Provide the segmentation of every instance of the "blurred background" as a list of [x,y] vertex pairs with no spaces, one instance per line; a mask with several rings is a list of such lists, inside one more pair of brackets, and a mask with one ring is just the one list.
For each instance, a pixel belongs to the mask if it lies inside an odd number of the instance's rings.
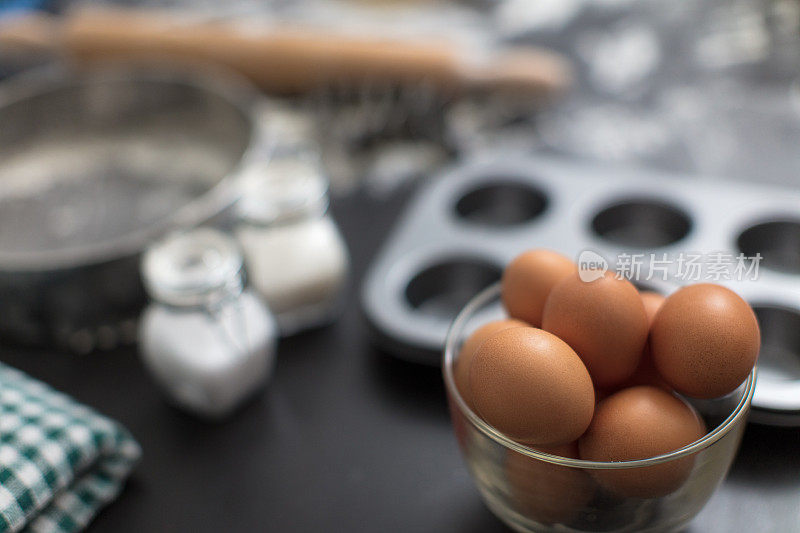
[[[495,531],[503,528],[479,503],[452,440],[438,369],[418,364],[396,332],[364,318],[362,283],[399,228],[414,226],[414,204],[445,169],[484,157],[548,157],[592,168],[625,168],[640,196],[662,172],[683,180],[674,183],[685,195],[698,181],[698,203],[730,189],[774,205],[781,231],[751,234],[747,252],[779,250],[783,273],[771,290],[791,312],[772,314],[771,342],[784,356],[779,381],[800,381],[799,300],[800,203],[794,203],[800,182],[800,3],[795,0],[285,0],[74,1],[0,0],[0,330],[4,344],[0,358],[104,411],[128,426],[144,448],[144,460],[119,502],[99,515],[93,531],[259,531],[266,523],[281,531],[347,530],[352,531]],[[177,296],[189,275],[202,293],[220,272],[192,272],[182,255],[142,273],[141,256],[172,231],[211,226],[236,239],[247,284],[275,318],[276,329],[259,332],[265,344],[277,342],[277,363],[268,388],[221,425],[208,425],[173,407],[174,402],[198,410],[197,396],[173,391],[170,405],[156,386],[170,380],[139,359],[145,339],[157,354],[179,330],[150,331],[138,320],[142,311]],[[690,531],[751,531],[756,520],[764,531],[798,531],[800,397],[791,397],[777,415],[750,427],[733,474]],[[452,289],[435,319],[447,322],[468,298],[499,275],[495,270],[441,269],[404,295],[413,310],[440,305],[424,296],[440,285]],[[491,202],[514,222],[520,192],[511,190]],[[225,384],[234,396],[250,385],[235,379]],[[526,210],[544,209],[535,198],[521,202]],[[235,345],[254,333],[231,333]],[[540,244],[519,238],[519,250]],[[201,238],[192,247],[213,246]]]
[[[349,74],[330,80],[330,95],[309,81],[302,89],[316,92],[290,102],[324,125],[337,124],[321,138],[329,152],[336,193],[345,193],[358,184],[374,189],[377,194],[398,184],[403,174],[423,173],[447,157],[500,144],[527,150],[544,149],[585,158],[641,163],[697,174],[790,184],[798,169],[792,143],[797,120],[798,5],[792,1],[738,1],[690,0],[673,6],[645,0],[557,1],[363,1],[99,2],[37,2],[32,0],[3,2],[5,20],[28,7],[40,7],[55,15],[54,23],[79,10],[122,8],[158,11],[163,23],[185,26],[225,22],[251,35],[274,28],[296,28],[323,36],[362,36],[365,49],[375,37],[394,38],[411,49],[423,48],[418,62],[440,44],[460,62],[485,62],[501,47],[523,43],[559,52],[575,74],[555,103],[530,112],[523,101],[479,103],[469,98],[431,93],[430,82],[408,87],[395,106],[389,105],[393,76],[374,72],[354,88],[353,102],[327,111],[341,113],[335,117],[314,116],[315,99],[335,98]],[[56,38],[56,26],[29,28],[27,40],[6,38],[3,51],[6,73],[25,67],[22,57]],[[64,54],[83,57],[100,56],[85,42]],[[392,168],[395,159],[412,159],[424,168]],[[109,44],[100,39],[94,44],[101,49]]]

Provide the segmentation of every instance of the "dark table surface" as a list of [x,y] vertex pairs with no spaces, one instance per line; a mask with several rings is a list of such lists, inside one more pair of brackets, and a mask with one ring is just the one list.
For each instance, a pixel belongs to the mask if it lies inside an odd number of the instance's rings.
[[[167,404],[144,371],[134,348],[84,356],[16,350],[2,350],[0,359],[43,380],[124,423],[144,447],[143,459],[119,499],[101,512],[89,530],[93,532],[240,532],[259,531],[314,532],[497,532],[507,530],[482,504],[461,460],[451,432],[439,370],[403,363],[373,347],[358,305],[358,282],[402,207],[405,194],[380,202],[358,194],[335,203],[333,209],[351,248],[354,270],[347,305],[340,320],[333,326],[281,341],[275,377],[262,395],[228,421],[212,424],[197,421]],[[730,477],[691,527],[690,532],[800,532],[800,431],[750,425]]]

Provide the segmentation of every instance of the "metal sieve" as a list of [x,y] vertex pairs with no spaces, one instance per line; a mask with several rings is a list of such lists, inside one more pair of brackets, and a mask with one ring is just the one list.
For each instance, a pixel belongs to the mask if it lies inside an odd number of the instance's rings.
[[47,70],[16,77],[0,86],[0,334],[3,338],[37,344],[57,342],[81,351],[113,346],[133,338],[136,317],[144,298],[138,271],[138,254],[154,239],[171,230],[194,226],[222,214],[237,197],[237,178],[262,155],[265,136],[253,114],[254,95],[246,84],[218,71],[128,68],[87,71]]

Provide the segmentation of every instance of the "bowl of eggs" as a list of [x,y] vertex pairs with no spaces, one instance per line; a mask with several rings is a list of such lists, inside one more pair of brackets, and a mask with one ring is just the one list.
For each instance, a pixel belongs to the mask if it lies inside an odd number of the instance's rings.
[[476,295],[453,322],[445,344],[443,370],[453,426],[461,452],[485,503],[498,518],[517,531],[679,531],[699,513],[726,475],[738,450],[755,386],[755,367],[761,335],[753,310],[740,296],[720,285],[702,283],[681,288],[667,297],[638,289],[632,283],[609,272],[579,270],[569,259],[547,249],[525,251],[506,266],[501,281]]

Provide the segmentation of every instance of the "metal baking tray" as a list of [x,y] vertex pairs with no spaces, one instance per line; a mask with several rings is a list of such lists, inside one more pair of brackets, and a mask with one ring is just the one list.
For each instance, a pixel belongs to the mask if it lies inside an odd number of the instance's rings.
[[[769,186],[665,174],[649,170],[589,164],[540,156],[493,153],[462,163],[430,181],[411,202],[369,270],[362,287],[362,306],[381,346],[401,358],[436,366],[449,324],[459,309],[479,290],[498,280],[505,264],[524,249],[539,247],[551,248],[577,260],[586,249],[601,255],[614,268],[626,256],[642,255],[642,271],[650,272],[651,252],[660,260],[665,252],[674,265],[679,254],[728,254],[732,257],[762,255],[756,280],[752,269],[747,277],[730,276],[709,280],[727,285],[752,303],[762,327],[762,348],[759,360],[759,380],[753,403],[753,420],[776,425],[800,425],[800,191]],[[672,268],[663,280],[661,269],[652,268],[655,276],[638,284],[667,294],[688,281]]]

